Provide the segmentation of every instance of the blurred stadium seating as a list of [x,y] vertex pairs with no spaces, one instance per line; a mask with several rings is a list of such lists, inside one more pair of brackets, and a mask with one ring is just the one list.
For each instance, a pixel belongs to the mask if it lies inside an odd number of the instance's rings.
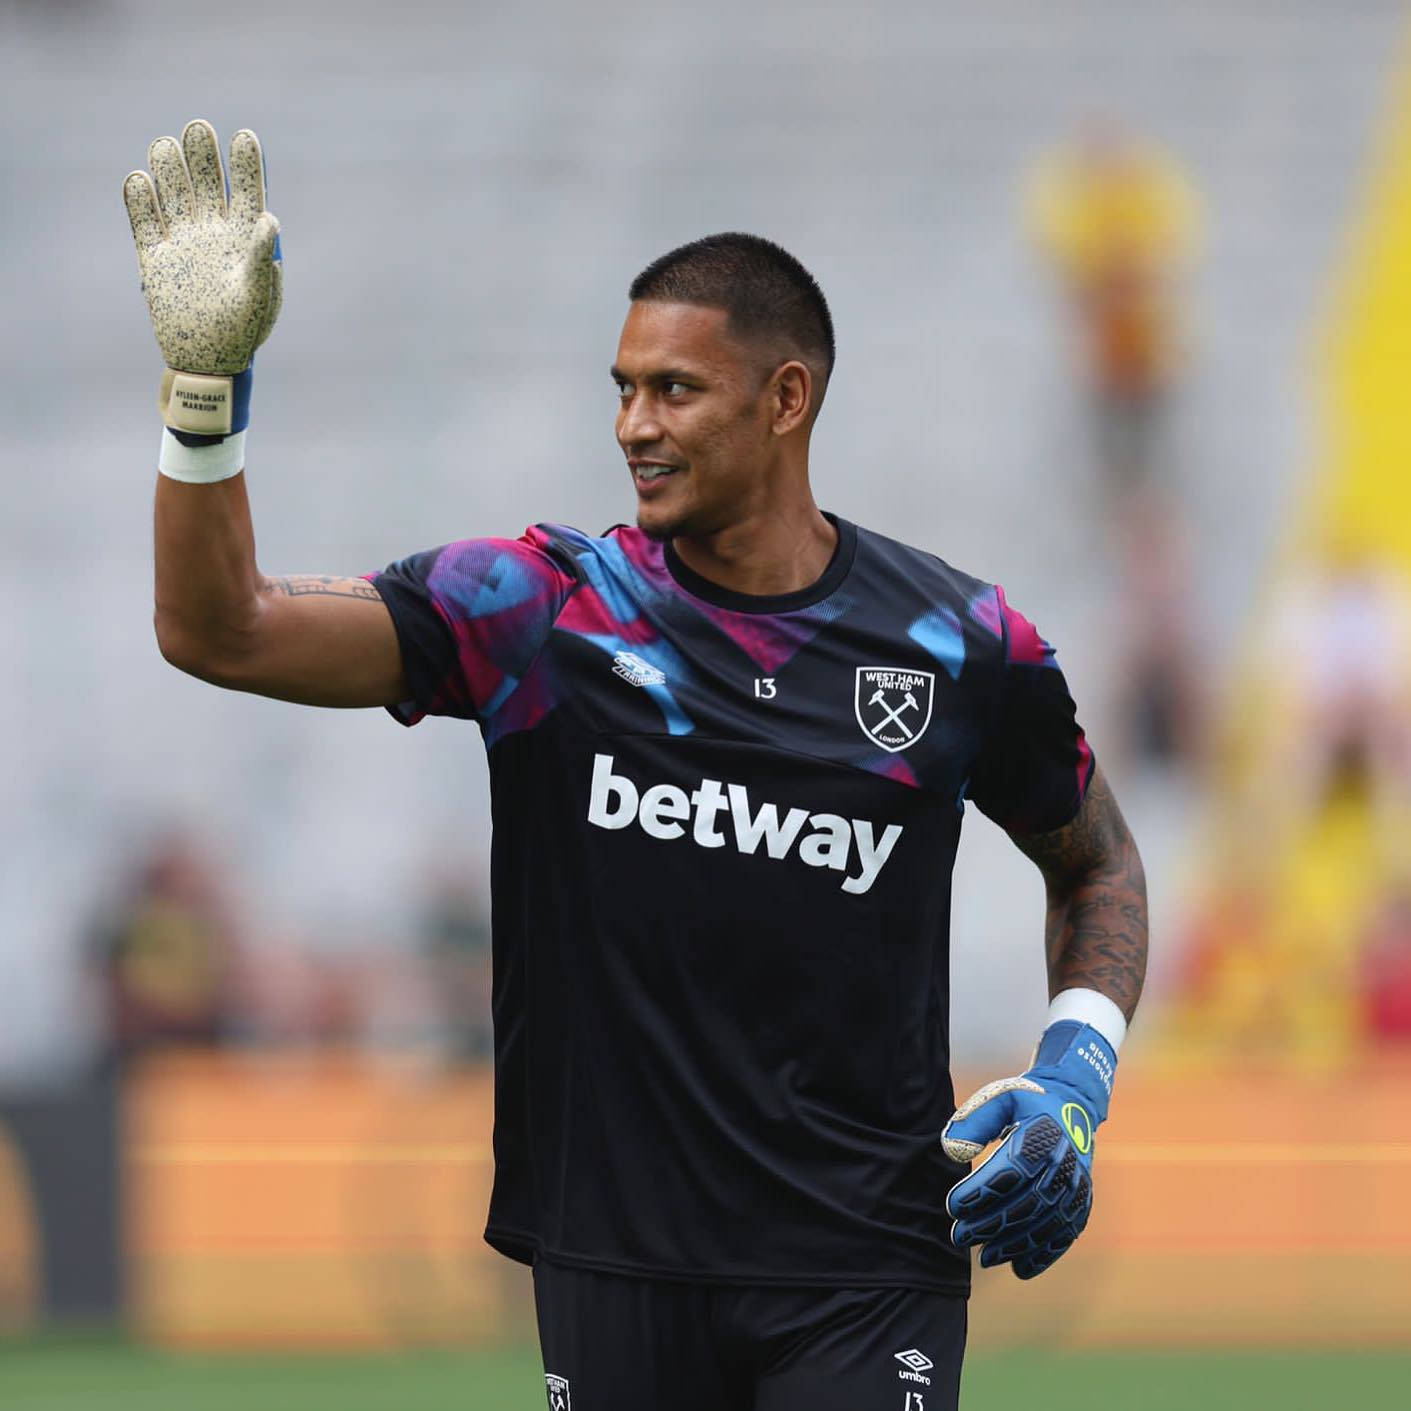
[[[309,711],[215,692],[165,667],[150,635],[149,505],[155,369],[118,190],[150,138],[196,116],[259,129],[270,153],[271,205],[284,222],[288,297],[277,335],[261,356],[251,443],[252,494],[267,568],[364,572],[410,549],[552,517],[597,529],[626,512],[606,373],[631,274],[666,246],[713,228],[753,228],[789,244],[819,274],[840,326],[840,369],[818,437],[816,475],[823,503],[997,578],[1058,645],[1100,756],[1118,732],[1123,669],[1109,649],[1122,606],[1104,484],[1087,450],[1081,392],[1045,269],[1025,241],[1024,175],[1095,106],[1116,113],[1176,155],[1206,208],[1205,250],[1188,283],[1189,356],[1172,409],[1173,483],[1194,547],[1189,626],[1218,716],[1205,767],[1185,773],[1112,763],[1154,890],[1154,980],[1099,1148],[1095,1225],[1076,1254],[1033,1286],[999,1273],[978,1280],[976,1340],[1069,1346],[1409,1342],[1408,1073],[1397,1028],[1398,912],[1377,905],[1407,879],[1364,791],[1299,816],[1257,781],[1286,781],[1292,679],[1261,652],[1281,586],[1320,563],[1329,530],[1411,573],[1405,368],[1411,364],[1411,150],[1402,7],[1393,0],[1208,0],[1167,8],[1094,0],[751,6],[732,0],[702,10],[556,3],[543,13],[438,0],[352,0],[332,11],[249,0],[240,14],[158,0],[0,1],[0,308],[0,443],[11,489],[0,522],[0,649],[12,670],[0,707],[7,806],[0,818],[0,1092],[17,1102],[87,1081],[108,1044],[85,955],[94,910],[164,828],[188,829],[220,861],[259,965],[246,1051],[156,1055],[131,1072],[123,1096],[124,1230],[133,1328],[163,1346],[415,1346],[528,1337],[522,1278],[480,1245],[488,1122],[483,1071],[445,1062],[418,968],[426,880],[449,862],[480,880],[489,818],[479,741],[469,729]],[[993,829],[976,821],[962,850],[956,889],[955,1050],[968,1074],[1019,1060],[1042,1016],[1041,886]],[[35,1328],[47,1295],[25,1156],[0,1114],[0,1327]]]

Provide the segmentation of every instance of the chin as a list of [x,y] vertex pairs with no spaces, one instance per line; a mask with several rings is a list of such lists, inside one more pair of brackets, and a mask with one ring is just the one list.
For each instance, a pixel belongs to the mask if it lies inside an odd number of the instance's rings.
[[637,528],[650,539],[657,542],[664,542],[690,533],[689,516],[678,514],[674,515],[650,511],[639,506],[637,521]]

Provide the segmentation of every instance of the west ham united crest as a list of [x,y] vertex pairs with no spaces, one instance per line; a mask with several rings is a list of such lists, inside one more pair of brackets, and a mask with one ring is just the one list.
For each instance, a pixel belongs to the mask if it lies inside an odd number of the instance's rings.
[[545,1378],[548,1396],[548,1405],[551,1411],[571,1411],[570,1389],[568,1379],[554,1374],[546,1374]]
[[856,670],[855,713],[860,727],[872,742],[888,752],[899,752],[916,743],[926,731],[931,719],[934,694],[934,673],[913,671],[895,667],[861,667]]

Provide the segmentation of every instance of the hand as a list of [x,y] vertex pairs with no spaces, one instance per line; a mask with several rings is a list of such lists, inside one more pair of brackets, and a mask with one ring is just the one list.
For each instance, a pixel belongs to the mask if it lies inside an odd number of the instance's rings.
[[1042,1038],[1033,1064],[1025,1073],[985,1085],[962,1104],[941,1132],[944,1153],[956,1163],[970,1163],[991,1141],[1002,1140],[988,1158],[950,1191],[945,1205],[954,1222],[951,1236],[958,1246],[981,1245],[980,1264],[986,1268],[1010,1261],[1016,1276],[1027,1280],[1044,1271],[1067,1250],[1086,1226],[1091,1206],[1091,1171],[1094,1132],[1106,1115],[1117,1058],[1110,1044],[1091,1026],[1067,1020],[1050,1025]]
[[168,426],[188,433],[222,435],[243,429],[248,416],[248,371],[255,351],[269,335],[281,307],[282,281],[277,219],[265,210],[265,187],[261,147],[253,131],[238,131],[231,142],[229,200],[216,135],[210,124],[198,119],[186,125],[180,141],[161,136],[149,148],[150,173],[136,170],[125,179],[123,189],[151,319],[168,371],[162,390],[162,410]]

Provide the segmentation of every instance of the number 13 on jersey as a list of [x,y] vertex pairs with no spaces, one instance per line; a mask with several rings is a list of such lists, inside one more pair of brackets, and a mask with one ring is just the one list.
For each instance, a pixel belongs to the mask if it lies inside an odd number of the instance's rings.
[[774,699],[777,695],[777,687],[775,678],[754,678],[754,697],[761,699]]

